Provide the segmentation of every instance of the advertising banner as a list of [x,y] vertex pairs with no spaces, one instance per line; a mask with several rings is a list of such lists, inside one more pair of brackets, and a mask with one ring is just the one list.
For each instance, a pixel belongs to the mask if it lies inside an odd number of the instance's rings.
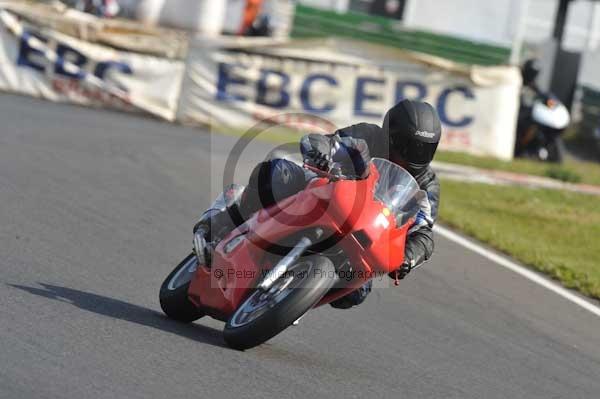
[[518,69],[511,67],[492,67],[466,66],[432,57],[348,41],[298,41],[269,45],[247,42],[242,46],[238,40],[236,44],[228,43],[213,44],[195,43],[191,46],[178,117],[183,121],[213,124],[235,128],[247,128],[268,117],[274,124],[291,125],[310,125],[327,133],[354,123],[365,122],[381,124],[385,111],[392,105],[405,98],[427,101],[437,109],[444,128],[442,148],[511,159],[513,155],[519,91],[521,83]]
[[168,120],[175,120],[182,79],[185,66],[184,62],[142,55],[135,53],[117,51],[111,48],[86,42],[50,29],[37,27],[20,21],[10,12],[0,9],[0,90],[20,93],[59,102],[70,102],[84,105],[105,106],[127,111],[143,111]]

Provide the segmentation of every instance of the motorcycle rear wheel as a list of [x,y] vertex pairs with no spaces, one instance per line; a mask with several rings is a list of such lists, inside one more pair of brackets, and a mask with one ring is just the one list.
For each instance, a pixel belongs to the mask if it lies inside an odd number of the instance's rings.
[[191,280],[198,265],[196,255],[192,253],[185,258],[167,277],[162,284],[159,293],[159,299],[162,310],[169,318],[182,322],[189,323],[202,317],[205,314],[188,299],[188,291]]
[[553,141],[549,142],[546,147],[548,152],[548,161],[556,163],[562,163],[563,157],[565,151],[564,144],[561,137],[556,137]]
[[260,345],[281,332],[314,306],[329,290],[334,284],[337,278],[334,266],[330,259],[319,255],[315,255],[301,258],[290,266],[287,273],[275,282],[267,292],[257,288],[237,309],[226,324],[223,332],[225,341],[230,347],[240,350],[248,349]]

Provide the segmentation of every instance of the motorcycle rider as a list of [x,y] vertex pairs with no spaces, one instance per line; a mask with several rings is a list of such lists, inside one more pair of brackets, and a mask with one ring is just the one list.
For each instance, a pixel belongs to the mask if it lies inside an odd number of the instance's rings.
[[530,128],[531,124],[530,117],[532,108],[536,98],[542,93],[537,84],[537,79],[541,71],[540,62],[534,58],[524,62],[521,69],[522,80],[523,84],[520,95],[520,105],[517,124],[517,137],[515,143],[515,156],[521,156],[525,152],[527,144],[531,141],[536,131]]
[[521,67],[521,71],[523,83],[523,88],[529,88],[535,91],[536,93],[539,92],[536,81],[541,71],[541,67],[540,63],[537,59],[533,58],[525,61]]
[[[440,197],[440,187],[438,178],[430,166],[441,137],[441,125],[436,110],[428,103],[408,100],[404,100],[391,108],[385,115],[382,127],[367,123],[361,123],[340,129],[330,135],[310,134],[303,137],[300,142],[300,149],[306,163],[327,171],[334,161],[343,167],[345,173],[359,179],[368,176],[368,166],[371,156],[387,159],[405,168],[416,180],[427,196],[421,207],[415,223],[409,232],[405,247],[405,260],[390,277],[401,280],[412,270],[430,259],[434,249],[432,226],[437,216]],[[243,193],[227,200],[229,207],[234,203],[238,210],[232,213],[230,209],[220,211],[210,210],[205,213],[194,229],[206,238],[207,243],[217,241],[257,210],[270,206],[285,198],[295,194],[305,188],[308,182],[314,175],[293,162],[282,159],[271,159],[256,166]],[[360,288],[330,304],[336,308],[348,308],[362,303],[371,290],[372,280]],[[231,220],[233,214],[241,215],[237,220]]]
[[537,79],[541,71],[541,67],[540,63],[537,59],[533,58],[524,62],[521,68],[522,82],[523,83],[520,95],[520,105],[521,109],[528,109],[532,107],[536,98],[542,94],[542,91],[538,88]]

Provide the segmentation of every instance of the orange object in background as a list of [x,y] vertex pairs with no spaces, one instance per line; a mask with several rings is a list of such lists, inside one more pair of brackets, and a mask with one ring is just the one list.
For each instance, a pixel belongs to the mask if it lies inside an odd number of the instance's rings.
[[259,13],[263,2],[263,0],[247,0],[242,22],[239,33],[242,36],[252,25]]

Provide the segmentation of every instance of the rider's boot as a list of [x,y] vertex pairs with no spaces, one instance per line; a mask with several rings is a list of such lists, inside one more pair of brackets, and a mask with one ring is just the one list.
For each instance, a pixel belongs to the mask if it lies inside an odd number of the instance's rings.
[[331,302],[330,304],[333,308],[342,309],[348,309],[352,307],[357,306],[363,303],[372,290],[372,285],[373,281],[370,280],[354,291],[346,295]]

